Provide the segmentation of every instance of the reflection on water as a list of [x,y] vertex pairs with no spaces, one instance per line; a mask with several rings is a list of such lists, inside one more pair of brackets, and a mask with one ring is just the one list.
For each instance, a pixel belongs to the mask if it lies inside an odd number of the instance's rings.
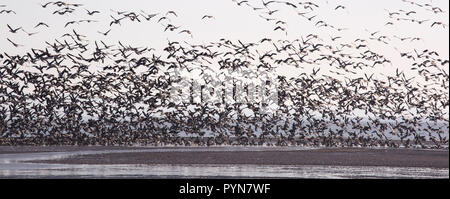
[[[24,161],[66,158],[70,156],[105,153],[131,152],[162,151],[185,151],[185,149],[150,149],[146,150],[126,150],[94,151],[70,152],[54,152],[11,154],[0,154],[0,177],[7,178],[201,178],[205,177],[212,178],[216,177],[225,178],[336,178],[449,178],[449,169],[390,167],[365,167],[343,166],[291,166],[269,165],[130,165],[126,164],[114,165],[88,165],[84,164],[72,165],[61,164],[29,163]],[[228,148],[207,149],[210,150],[236,150]],[[238,150],[250,150],[250,149],[241,148]],[[189,151],[196,150],[203,150],[201,149],[192,149]],[[260,150],[253,148],[252,150]]]

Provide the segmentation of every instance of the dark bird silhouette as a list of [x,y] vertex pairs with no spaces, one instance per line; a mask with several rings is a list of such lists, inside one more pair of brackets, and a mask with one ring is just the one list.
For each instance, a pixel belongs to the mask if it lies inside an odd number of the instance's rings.
[[166,17],[161,17],[158,21],[158,23],[162,21],[163,20],[170,20]]
[[346,9],[346,7],[342,5],[339,5],[334,9],[337,10],[340,8],[342,9]]
[[179,32],[179,34],[183,33],[187,33],[188,34],[192,37],[193,37],[192,32],[188,30],[183,30]]
[[177,17],[179,16],[175,13],[177,12],[172,11],[168,11],[166,14],[167,17],[169,14],[175,15],[173,16]]
[[318,15],[315,15],[311,17],[306,17],[309,21],[313,21],[311,20],[313,19]]
[[49,25],[43,22],[39,22],[34,28],[36,28],[42,26],[46,26],[47,28],[51,27]]
[[331,37],[332,42],[333,41],[336,41],[338,39],[343,38],[339,36],[337,37]]
[[284,1],[286,2],[282,2],[280,3],[285,3],[283,4],[293,7],[291,8],[296,8],[298,7],[294,4],[290,2]]
[[24,45],[22,45],[18,44],[12,41],[8,38],[7,37],[7,41],[8,41],[15,47],[20,47]]
[[44,8],[45,8],[49,5],[55,3],[53,2],[48,2],[44,4],[41,4],[41,7]]
[[95,14],[99,14],[101,12],[96,10],[90,11],[87,9],[85,9],[88,15],[92,15],[91,16]]
[[240,1],[232,0],[236,2],[238,6],[240,6],[244,3],[248,4],[248,1],[246,0]]
[[8,23],[7,26],[9,28],[9,32],[13,33],[17,33],[17,31],[22,30],[22,27],[16,28],[12,28]]
[[66,28],[68,26],[74,24],[79,24],[79,22],[77,21],[70,21],[66,23],[64,27]]
[[173,31],[177,29],[181,27],[179,25],[178,27],[173,25],[174,24],[169,24],[165,27],[164,31],[168,31],[166,30]]
[[271,15],[277,12],[279,12],[279,10],[268,10],[270,11],[266,12],[267,14]]
[[141,10],[142,13],[144,13],[140,15],[142,16],[148,21],[149,21],[156,16],[160,14],[158,13],[152,14],[148,14]]
[[417,20],[417,23],[420,24],[421,24],[425,22],[429,21],[429,19],[425,20]]
[[278,26],[273,30],[276,31],[277,30],[286,31],[286,29],[280,26]]
[[273,21],[277,19],[272,18],[268,18],[261,15],[259,15],[260,17],[267,21]]
[[109,16],[114,20],[110,22],[110,26],[113,26],[111,25],[116,24],[121,25],[120,22],[122,20],[126,18],[127,17],[123,17],[119,19],[115,19],[113,16]]
[[9,14],[13,13],[11,14],[18,14],[13,10],[8,10],[4,9],[0,11],[0,14],[5,14],[3,13]]
[[202,17],[202,21],[204,19],[212,19],[215,17],[210,15],[205,15]]
[[112,29],[107,30],[109,31],[104,32],[96,31],[99,33],[105,36],[107,36],[110,32]]
[[72,31],[76,37],[78,41],[82,41],[81,37],[86,37],[86,36],[79,34],[74,30]]
[[442,23],[444,22],[434,22],[431,24],[431,28],[432,27],[436,25],[440,25],[445,28],[446,27],[449,25]]
[[411,12],[407,12],[406,15],[414,14],[418,13],[415,11],[409,11]]
[[37,34],[39,33],[37,32],[30,33],[26,31],[23,29],[21,30],[26,33],[28,36],[31,36]]

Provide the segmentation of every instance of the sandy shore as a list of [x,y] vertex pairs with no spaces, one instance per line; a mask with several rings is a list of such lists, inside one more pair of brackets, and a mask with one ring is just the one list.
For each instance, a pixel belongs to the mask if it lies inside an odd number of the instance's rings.
[[[402,149],[373,149],[347,148],[325,149],[303,150],[290,150],[286,148],[282,150],[269,148],[256,150],[248,150],[225,151],[215,150],[209,151],[204,148],[186,148],[186,150],[180,151],[172,151],[138,152],[130,152],[98,154],[74,156],[69,158],[49,160],[41,160],[33,162],[48,163],[77,164],[93,164],[97,165],[110,164],[145,164],[149,165],[158,164],[190,165],[215,164],[238,164],[273,165],[322,165],[345,166],[377,166],[402,167],[449,168],[449,151],[443,150],[424,150]],[[131,147],[14,147],[8,148],[4,147],[0,147],[0,153],[11,153],[63,151],[100,150],[114,150],[149,149],[140,147],[135,148]]]

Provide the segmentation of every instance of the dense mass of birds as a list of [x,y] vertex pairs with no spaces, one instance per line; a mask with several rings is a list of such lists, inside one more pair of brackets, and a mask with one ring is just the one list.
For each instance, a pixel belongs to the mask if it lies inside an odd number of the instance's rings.
[[[120,42],[112,44],[104,41],[89,41],[88,36],[76,30],[77,25],[83,23],[96,23],[96,20],[84,19],[75,21],[69,21],[63,26],[67,33],[53,41],[45,43],[45,48],[25,50],[26,45],[6,37],[12,48],[24,48],[23,54],[13,55],[6,52],[0,53],[0,145],[197,145],[201,146],[224,145],[324,146],[329,147],[402,147],[443,148],[448,147],[449,129],[449,80],[448,69],[449,61],[431,49],[417,49],[412,52],[399,52],[400,57],[411,62],[410,70],[416,75],[409,76],[399,69],[392,75],[367,73],[368,69],[376,69],[392,62],[385,56],[370,49],[368,40],[372,40],[387,44],[394,39],[404,42],[412,42],[421,38],[382,35],[380,31],[370,32],[368,38],[357,38],[351,43],[340,42],[341,36],[334,36],[329,40],[314,34],[305,35],[297,40],[274,40],[268,37],[252,43],[223,39],[205,44],[192,44],[181,41],[168,41],[161,54],[151,47],[136,47]],[[312,2],[263,1],[257,5],[248,1],[234,1],[238,7],[246,6],[258,16],[275,26],[273,30],[288,33],[286,22],[273,16],[277,12],[284,12],[280,7],[293,10],[308,23],[312,23],[318,28],[329,28],[339,32],[346,29],[328,23],[313,11],[320,6]],[[109,27],[96,33],[106,36],[124,21],[143,23],[147,21],[163,24],[164,31],[193,36],[193,32],[171,22],[171,18],[178,17],[177,12],[155,13],[111,10]],[[448,28],[445,22],[414,18],[415,10],[386,11],[389,19],[385,26],[392,26],[401,21],[417,23],[429,28]],[[76,11],[85,12],[86,17],[96,15],[101,11],[87,9],[81,4],[72,4],[60,1],[41,4],[42,9],[49,10],[55,15],[68,15]],[[274,74],[274,68],[292,66],[302,71],[305,67],[313,67],[312,73],[304,72],[295,77],[289,78],[277,74],[271,79],[263,79],[262,74]],[[413,4],[420,10],[438,14],[444,12],[440,7],[403,0],[407,4]],[[43,33],[28,31],[14,24],[6,24],[9,34],[25,34],[29,36]],[[199,79],[189,79],[175,75],[180,71],[201,71]],[[252,97],[259,92],[263,96],[275,92],[277,99],[266,103]],[[20,14],[8,9],[8,5],[0,5],[0,16]],[[249,81],[262,81],[268,89],[261,87],[251,90]],[[40,21],[33,29],[44,31],[52,26]],[[243,82],[243,92],[237,93],[235,84],[238,80]],[[172,93],[174,89],[188,100],[176,100]],[[231,82],[232,93],[226,95],[225,81]],[[345,5],[336,5],[334,11],[339,12],[347,9]],[[213,15],[204,15],[200,20],[215,20]],[[260,111],[271,106],[275,102],[276,111]],[[206,100],[207,96],[219,96],[213,103]],[[194,84],[199,86],[199,92],[195,92]],[[219,70],[213,70],[213,65],[219,66]],[[180,88],[180,82],[189,82]],[[278,9],[272,9],[275,4]],[[425,81],[415,81],[420,78]]]

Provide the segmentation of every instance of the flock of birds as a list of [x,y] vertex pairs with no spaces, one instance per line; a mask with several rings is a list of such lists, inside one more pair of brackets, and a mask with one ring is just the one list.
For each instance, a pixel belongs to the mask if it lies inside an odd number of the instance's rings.
[[[411,63],[411,69],[416,75],[412,77],[398,68],[395,74],[369,74],[365,72],[393,63],[387,57],[370,49],[369,39],[386,43],[388,39],[397,39],[403,42],[411,42],[422,38],[388,37],[379,31],[370,33],[369,38],[357,38],[352,43],[340,42],[340,36],[332,37],[329,43],[318,35],[310,34],[295,40],[274,40],[266,37],[257,42],[249,43],[224,39],[206,44],[193,44],[183,41],[168,41],[162,53],[158,54],[154,48],[135,47],[119,42],[113,45],[103,41],[89,41],[88,37],[72,28],[81,23],[96,23],[96,20],[85,19],[67,22],[63,28],[71,30],[53,42],[45,42],[45,47],[41,49],[32,48],[20,55],[12,55],[6,52],[0,53],[0,145],[181,145],[185,146],[242,145],[356,147],[397,147],[448,148],[449,130],[449,90],[448,60],[441,57],[438,52],[428,49],[405,52],[399,51],[400,56]],[[320,6],[312,2],[264,1],[258,7],[247,1],[233,1],[239,6],[249,6],[262,19],[274,24],[274,31],[288,32],[285,21],[273,17],[274,13],[284,11],[271,6],[285,6],[295,10],[299,16],[319,28],[326,27],[340,32],[346,30],[318,19],[319,15],[313,12]],[[193,36],[193,32],[171,23],[171,17],[178,17],[177,12],[153,13],[111,10],[109,30],[96,32],[106,37],[118,25],[125,20],[133,22],[154,21],[163,24],[164,31],[175,31]],[[57,1],[41,4],[43,9],[55,8],[53,15],[67,15],[83,9],[89,17],[102,12],[88,9],[83,5]],[[447,27],[444,22],[425,20],[413,18],[415,11],[388,11],[389,22],[385,25],[394,25],[396,21],[409,21],[420,24],[429,23],[430,28]],[[274,69],[288,66],[302,70],[309,66],[313,67],[312,73],[302,72],[296,77],[289,78],[275,74],[274,78],[266,79],[262,74],[274,74]],[[401,0],[438,15],[445,11],[430,4],[421,4]],[[7,24],[10,34],[17,34],[21,31],[31,37],[37,33]],[[190,79],[177,75],[181,71],[201,71],[199,79]],[[0,5],[0,14],[17,14],[5,5]],[[24,45],[6,38],[13,48],[26,48]],[[266,97],[271,94],[276,94],[276,99],[271,101],[262,100],[254,95]],[[49,24],[40,21],[34,28],[51,28]],[[337,5],[334,10],[338,11],[348,9],[343,5]],[[205,15],[200,20],[213,20],[215,16]],[[277,107],[275,111],[262,111],[273,105]],[[243,86],[240,93],[236,87],[239,80]],[[174,93],[187,99],[179,100]],[[214,98],[214,102],[206,100]],[[232,92],[226,91],[230,87]]]

